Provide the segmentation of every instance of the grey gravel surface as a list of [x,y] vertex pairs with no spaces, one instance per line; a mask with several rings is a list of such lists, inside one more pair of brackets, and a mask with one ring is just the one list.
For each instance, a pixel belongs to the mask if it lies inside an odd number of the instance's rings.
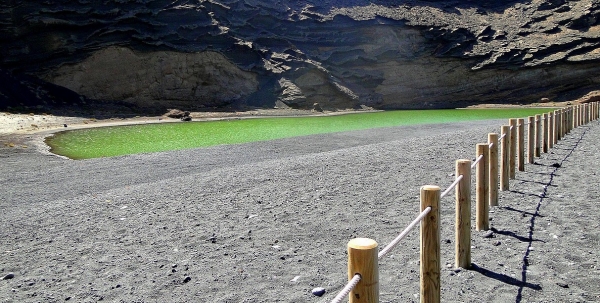
[[[431,183],[444,188],[452,183],[455,159],[475,157],[475,143],[484,143],[489,132],[497,132],[504,121],[495,120],[464,123],[395,127],[190,150],[76,161],[45,155],[33,149],[0,147],[0,187],[0,276],[15,274],[11,279],[0,280],[0,302],[329,302],[344,285],[346,278],[346,243],[354,237],[371,237],[385,246],[419,213],[419,187]],[[454,197],[442,200],[442,301],[452,302],[600,302],[599,214],[593,210],[598,201],[598,158],[595,148],[600,139],[599,124],[595,122],[578,128],[511,181],[511,190],[500,193],[500,206],[492,209],[493,236],[473,232],[473,270],[455,270],[452,266],[454,258]],[[413,232],[387,257],[380,262],[381,302],[417,302],[419,290],[419,232]],[[316,287],[325,287],[326,293],[320,298],[310,292]]]

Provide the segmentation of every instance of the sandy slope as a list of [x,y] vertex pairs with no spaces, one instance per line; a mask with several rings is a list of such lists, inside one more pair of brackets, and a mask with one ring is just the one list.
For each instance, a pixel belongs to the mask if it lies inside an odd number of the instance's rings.
[[[386,128],[180,151],[78,161],[66,160],[40,153],[33,149],[0,147],[0,181],[3,197],[0,201],[0,276],[14,272],[13,279],[0,280],[0,302],[221,302],[329,302],[346,281],[345,243],[353,237],[372,237],[385,246],[417,215],[419,187],[426,184],[450,185],[456,159],[474,157],[475,144],[485,141],[488,132],[498,131],[503,121],[480,122]],[[573,131],[551,151],[511,181],[511,190],[501,193],[500,207],[492,209],[494,238],[483,238],[480,233],[473,234],[473,270],[454,270],[453,198],[444,199],[442,209],[442,301],[447,302],[600,302],[600,255],[599,216],[595,209],[600,181],[596,148],[600,141],[600,125],[596,122]],[[380,262],[381,302],[418,302],[418,236],[413,232],[392,254]],[[319,298],[309,293],[314,286],[327,288],[327,295]]]

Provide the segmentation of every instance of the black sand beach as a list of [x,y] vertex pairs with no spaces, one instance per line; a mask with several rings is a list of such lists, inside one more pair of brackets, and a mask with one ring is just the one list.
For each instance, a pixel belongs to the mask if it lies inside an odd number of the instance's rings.
[[[505,121],[497,120],[437,125],[395,127],[189,150],[77,161],[63,159],[31,148],[0,146],[0,278],[0,302],[329,302],[346,283],[346,242],[355,237],[370,237],[384,247],[418,214],[420,185],[433,184],[445,188],[452,183],[455,159],[474,159],[476,143],[486,142],[488,132],[498,132]],[[500,206],[492,209],[493,238],[484,238],[482,233],[473,232],[472,270],[454,270],[454,194],[442,199],[442,302],[600,302],[600,213],[596,210],[600,194],[599,162],[597,147],[600,142],[600,125],[595,121],[577,128],[510,182],[510,191],[500,192]],[[380,262],[380,302],[419,302],[419,231],[414,231],[387,257]],[[314,287],[323,287],[328,292],[320,298],[310,293]],[[35,134],[23,141],[37,139]]]

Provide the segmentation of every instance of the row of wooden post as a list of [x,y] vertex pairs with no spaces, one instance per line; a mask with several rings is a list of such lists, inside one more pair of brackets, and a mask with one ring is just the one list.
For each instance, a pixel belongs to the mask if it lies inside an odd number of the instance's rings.
[[[501,135],[494,133],[488,134],[488,142],[476,145],[476,159],[482,158],[476,165],[476,230],[489,230],[489,207],[498,205],[498,190],[505,191],[509,189],[509,179],[514,179],[516,174],[515,170],[525,171],[525,162],[534,164],[534,159],[545,153],[574,128],[598,119],[600,115],[598,101],[559,109],[545,114],[528,117],[527,123],[522,119],[509,119],[509,125],[501,126]],[[440,227],[439,206],[441,194],[440,186],[427,185],[420,188],[421,212],[431,209],[421,222],[420,234],[420,303],[440,303]],[[361,280],[349,294],[349,303],[379,303],[378,266],[378,246],[375,240],[364,238],[355,238],[348,243],[348,277],[349,281],[357,274],[361,276]],[[456,161],[456,177],[463,177],[456,185],[455,267],[467,269],[471,267],[471,180],[472,160],[461,159]],[[528,130],[527,149],[525,146],[525,126]],[[524,151],[527,150],[527,159]]]

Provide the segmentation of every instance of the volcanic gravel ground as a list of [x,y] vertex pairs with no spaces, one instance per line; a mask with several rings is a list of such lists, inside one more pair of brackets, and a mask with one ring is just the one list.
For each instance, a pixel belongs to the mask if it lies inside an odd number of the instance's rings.
[[[497,132],[505,121],[494,121],[394,127],[180,151],[75,161],[44,154],[33,148],[0,147],[0,279],[0,302],[329,302],[346,283],[346,242],[355,237],[369,237],[386,246],[419,213],[419,186],[435,183],[444,189],[453,182],[455,159],[475,158],[475,144],[486,142],[488,132]],[[510,191],[500,192],[500,206],[491,209],[492,238],[484,238],[484,232],[473,232],[472,270],[454,269],[454,194],[442,199],[442,269],[441,278],[442,302],[600,302],[600,246],[598,201],[600,180],[597,147],[600,142],[600,126],[594,122],[577,128],[510,182]],[[416,229],[380,263],[380,302],[417,302],[419,290],[419,237]],[[324,287],[327,293],[319,298],[310,292],[315,287]]]

